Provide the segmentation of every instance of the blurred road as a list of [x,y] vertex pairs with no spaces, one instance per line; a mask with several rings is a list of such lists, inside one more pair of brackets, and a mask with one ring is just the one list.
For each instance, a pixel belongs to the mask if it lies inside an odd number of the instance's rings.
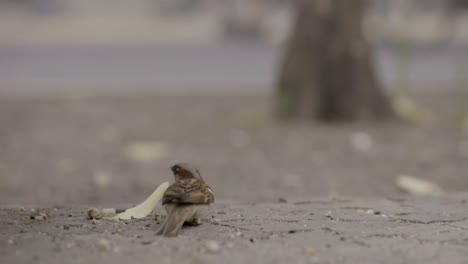
[[[273,85],[281,48],[251,43],[211,46],[147,46],[89,47],[0,47],[0,96],[42,96],[62,94],[88,94],[163,93],[192,93],[208,92],[252,94],[267,94]],[[465,49],[447,49],[413,50],[410,59],[409,72],[412,86],[437,88],[441,86],[448,87],[454,83],[454,75],[457,58],[462,58]],[[377,53],[378,70],[381,77],[389,86],[396,79],[399,66],[397,53],[393,50],[380,48]]]

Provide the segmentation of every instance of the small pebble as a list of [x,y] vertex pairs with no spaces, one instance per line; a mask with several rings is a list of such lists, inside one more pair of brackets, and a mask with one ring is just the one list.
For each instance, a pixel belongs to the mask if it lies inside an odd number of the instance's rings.
[[64,225],[61,227],[65,230],[69,230],[70,228],[70,226],[68,225]]
[[112,233],[112,234],[117,235],[121,235],[122,232],[120,228],[115,229]]
[[314,248],[310,246],[305,246],[303,249],[303,253],[307,255],[314,255],[315,253],[315,248]]
[[205,246],[209,252],[214,253],[220,252],[221,248],[218,242],[214,241],[209,241],[207,242],[206,242]]
[[9,245],[13,245],[14,244],[14,240],[10,239],[9,238],[8,243]]
[[101,210],[103,211],[102,212],[103,216],[109,217],[117,215],[116,214],[116,209],[114,208],[105,208]]
[[289,230],[288,232],[289,234],[293,234],[296,233],[296,230]]
[[369,214],[374,214],[374,211],[371,209],[369,209],[369,211],[368,209],[366,213]]
[[97,219],[101,219],[103,216],[102,212],[100,212],[102,211],[96,208],[92,208],[87,211],[87,218],[90,220]]
[[97,248],[101,251],[109,251],[111,248],[111,244],[109,240],[103,238],[98,241],[96,247],[97,245]]
[[251,238],[248,240],[252,243],[254,243],[254,239],[252,238]]
[[332,214],[331,210],[330,212],[329,210],[325,215],[325,217],[332,219],[333,219]]
[[287,200],[285,198],[281,197],[278,199],[279,204],[280,203],[287,203]]
[[35,217],[34,215],[32,219],[39,221],[41,221],[45,220],[45,217],[42,215],[36,215]]
[[151,216],[152,216],[154,220],[158,220],[161,216],[162,215],[157,212],[158,211],[153,210],[150,215]]
[[242,232],[241,231],[237,231],[236,234],[236,236],[240,237],[241,235],[242,237]]

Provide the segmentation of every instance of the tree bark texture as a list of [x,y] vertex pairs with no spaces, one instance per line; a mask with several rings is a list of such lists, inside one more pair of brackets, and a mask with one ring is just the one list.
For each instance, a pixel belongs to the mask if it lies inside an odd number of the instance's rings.
[[364,37],[363,30],[363,18],[366,4],[364,0],[298,0],[296,23],[287,45],[281,66],[276,95],[276,109],[279,116],[286,119],[334,121],[378,120],[391,118],[393,114],[389,103],[383,91],[379,89],[373,69],[370,48]]

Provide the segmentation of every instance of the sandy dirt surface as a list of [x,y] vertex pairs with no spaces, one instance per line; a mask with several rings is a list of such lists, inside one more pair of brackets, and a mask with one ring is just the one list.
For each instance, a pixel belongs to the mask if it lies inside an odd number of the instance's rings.
[[[399,123],[380,124],[308,125],[278,123],[271,119],[270,97],[167,97],[111,98],[1,99],[0,107],[0,263],[217,263],[221,262],[232,263],[467,263],[467,194],[448,194],[468,191],[468,136],[461,131],[454,122],[459,99],[452,95],[427,93],[415,98],[437,114],[433,123],[419,126]],[[181,161],[195,163],[216,194],[217,202],[202,226],[184,229],[180,238],[166,239],[154,235],[160,221],[152,218],[122,223],[86,220],[83,212],[89,207],[114,207],[139,203],[161,183],[172,180],[168,166]],[[449,193],[441,196],[416,198],[404,196],[394,183],[399,174],[407,174],[436,183]],[[31,220],[30,216],[45,212],[46,220]],[[339,197],[361,197],[349,199]]]
[[[195,164],[221,200],[234,200],[242,202],[270,202],[282,197],[290,199],[333,195],[356,196],[382,196],[399,194],[394,179],[402,173],[434,182],[448,191],[468,191],[468,137],[460,131],[454,122],[457,98],[436,95],[417,98],[422,105],[429,106],[437,115],[433,124],[422,126],[399,124],[356,125],[280,124],[271,119],[270,97],[156,97],[125,99],[7,100],[0,101],[0,121],[2,125],[0,137],[0,200],[3,205],[73,205],[92,204],[108,206],[114,204],[139,202],[151,193],[158,184],[172,179],[169,167],[177,162],[189,162]],[[150,154],[150,159],[134,157],[128,153],[136,145],[156,149],[157,153]]]
[[[448,196],[419,198],[403,197],[384,199],[346,199],[342,198],[303,200],[292,202],[252,204],[243,204],[223,202],[216,204],[202,226],[184,228],[178,238],[167,238],[154,235],[160,221],[153,218],[116,223],[86,220],[83,208],[54,208],[36,209],[33,213],[30,208],[0,210],[0,224],[2,228],[0,234],[0,262],[5,263],[200,263],[453,263],[465,263],[468,256],[468,214],[466,193]],[[31,220],[30,215],[46,211],[46,220]]]

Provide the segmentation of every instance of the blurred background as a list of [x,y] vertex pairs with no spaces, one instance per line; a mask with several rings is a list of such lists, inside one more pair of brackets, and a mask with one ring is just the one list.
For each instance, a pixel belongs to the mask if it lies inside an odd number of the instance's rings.
[[[468,0],[367,0],[362,22],[362,34],[369,45],[370,63],[379,87],[398,118],[384,122],[364,122],[359,119],[342,122],[324,122],[319,118],[279,121],[275,113],[278,86],[283,75],[289,42],[296,27],[297,7],[291,0],[0,0],[0,204],[103,204],[136,203],[151,193],[162,181],[173,180],[168,168],[176,162],[190,162],[197,166],[220,200],[259,202],[317,196],[390,196],[411,191],[412,187],[402,186],[401,179],[415,179],[434,187],[427,192],[468,191]],[[328,0],[315,0],[326,5]]]

